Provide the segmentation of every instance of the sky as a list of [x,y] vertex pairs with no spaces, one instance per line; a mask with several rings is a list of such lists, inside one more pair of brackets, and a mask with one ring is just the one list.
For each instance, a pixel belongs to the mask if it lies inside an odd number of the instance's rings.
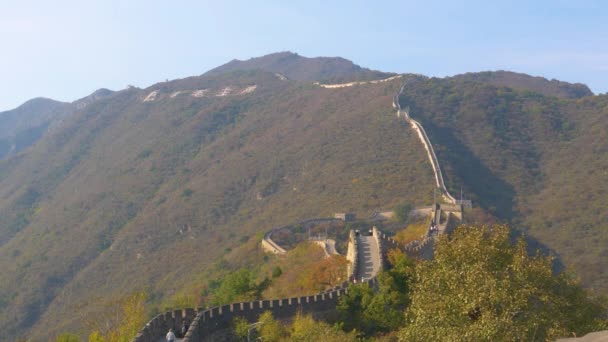
[[608,93],[608,1],[567,0],[455,1],[365,1],[349,0],[264,1],[114,0],[22,0],[18,1],[0,0],[0,111],[11,109],[34,97],[45,97],[63,101],[72,101],[85,96],[100,88],[119,90],[131,85],[144,88],[160,81],[197,75],[234,59],[246,59],[280,51],[291,51],[307,57],[338,56],[346,58],[361,66],[383,71],[420,73],[430,76],[442,77],[468,72],[492,70],[510,70],[548,78],[587,84],[596,93]]

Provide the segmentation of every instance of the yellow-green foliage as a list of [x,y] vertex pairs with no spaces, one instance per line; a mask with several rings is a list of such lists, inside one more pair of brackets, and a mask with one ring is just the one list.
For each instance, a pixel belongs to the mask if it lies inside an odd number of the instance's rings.
[[315,321],[311,315],[305,315],[298,313],[291,326],[288,341],[297,341],[301,342],[316,341],[340,342],[353,341],[357,339],[356,330],[349,333],[344,332],[337,327],[328,324],[322,321]]
[[553,275],[551,258],[539,256],[529,256],[526,250],[526,244],[522,238],[513,246],[508,227],[495,225],[491,227],[464,226],[457,229],[451,239],[441,236],[436,246],[435,259],[417,264],[415,280],[407,315],[408,324],[401,333],[401,338],[408,341],[435,340],[472,341],[518,340],[527,341],[544,341],[574,334],[581,336],[588,332],[605,328],[601,320],[606,311],[601,305],[587,298],[586,293],[565,273]]
[[285,330],[283,326],[275,319],[270,311],[266,311],[259,317],[258,321],[260,324],[258,331],[260,336],[263,341],[275,342],[281,340],[285,335]]
[[409,224],[408,224],[406,228],[398,232],[395,236],[395,240],[403,244],[406,244],[414,240],[419,240],[426,233],[429,228],[428,220],[418,220]]
[[76,335],[68,333],[64,333],[60,335],[55,339],[55,342],[80,342],[80,338]]
[[98,327],[89,336],[89,341],[122,342],[127,342],[131,340],[144,325],[146,321],[145,301],[147,297],[146,292],[137,292],[127,297],[116,303],[114,307],[115,315],[109,315],[103,318],[97,318],[93,323]]
[[[285,342],[289,341],[304,342],[314,341],[333,342],[344,342],[357,340],[357,334],[355,330],[349,333],[343,332],[338,326],[332,326],[325,322],[313,320],[312,315],[305,315],[298,313],[290,326],[285,326],[272,317],[272,313],[268,311],[259,316],[258,322],[257,331],[252,334],[264,341],[280,341]],[[247,322],[239,321],[242,326],[240,332],[236,330],[236,335],[240,337],[247,337]]]

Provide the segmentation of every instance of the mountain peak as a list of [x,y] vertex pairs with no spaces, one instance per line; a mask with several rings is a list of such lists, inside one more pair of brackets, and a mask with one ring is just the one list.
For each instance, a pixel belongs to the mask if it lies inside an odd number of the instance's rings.
[[75,105],[77,109],[79,109],[83,108],[96,101],[107,97],[110,96],[115,93],[115,92],[105,88],[100,88],[89,95],[75,101],[71,104]]
[[262,70],[281,74],[292,80],[305,81],[320,81],[343,82],[379,79],[388,77],[394,74],[363,68],[346,59],[339,57],[319,57],[309,58],[290,51],[283,51],[249,59],[244,61],[236,59],[214,69],[210,70],[207,74],[212,75],[231,72],[239,70]]

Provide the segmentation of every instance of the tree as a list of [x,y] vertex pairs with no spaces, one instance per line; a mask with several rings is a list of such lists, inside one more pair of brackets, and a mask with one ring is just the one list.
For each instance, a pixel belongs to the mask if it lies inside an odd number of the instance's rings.
[[259,331],[259,335],[263,341],[271,342],[278,341],[285,335],[285,331],[280,322],[275,319],[270,311],[267,311],[260,315],[259,320],[260,323],[258,331]]
[[289,341],[300,341],[304,342],[313,341],[328,341],[339,342],[344,341],[344,342],[357,340],[356,331],[348,333],[342,332],[338,326],[333,326],[321,321],[315,321],[311,315],[305,315],[298,313],[291,327]]
[[242,317],[235,317],[233,321],[235,336],[242,340],[246,339],[248,335],[250,323],[244,318]]
[[108,309],[108,314],[102,317],[96,317],[95,321],[88,324],[95,327],[89,337],[89,341],[124,342],[130,341],[144,325],[146,321],[145,301],[147,297],[146,292],[136,292],[111,305]]
[[272,271],[272,278],[277,278],[283,274],[282,270],[279,266],[275,266]]
[[358,328],[368,335],[372,335],[381,332],[389,332],[397,329],[405,323],[403,313],[409,303],[409,284],[413,275],[413,263],[402,253],[396,250],[389,253],[389,261],[393,267],[388,271],[382,272],[377,276],[378,284],[376,291],[365,284],[351,286],[347,294],[341,298],[338,307],[344,326],[347,330]]
[[412,211],[413,207],[411,204],[407,203],[400,203],[394,208],[394,212],[395,218],[399,223],[405,224],[408,222],[410,213]]
[[400,332],[401,339],[410,341],[427,340],[452,340],[456,341],[483,340],[509,340],[544,341],[575,333],[579,336],[603,327],[600,318],[605,309],[587,298],[586,294],[567,273],[552,274],[552,258],[538,255],[529,257],[524,239],[519,239],[515,245],[511,243],[509,229],[505,226],[496,225],[491,227],[481,227],[465,226],[458,228],[450,239],[444,236],[440,237],[436,247],[434,260],[418,264],[411,302],[406,315],[409,324]]
[[256,290],[252,272],[248,269],[242,268],[228,275],[225,278],[214,292],[213,304],[218,305],[228,304],[237,300],[249,300],[254,298],[253,292]]

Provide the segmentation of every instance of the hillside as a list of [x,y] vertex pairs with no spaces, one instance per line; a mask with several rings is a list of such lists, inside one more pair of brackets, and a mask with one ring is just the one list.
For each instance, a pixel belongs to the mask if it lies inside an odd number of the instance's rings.
[[572,267],[587,286],[604,293],[608,290],[608,254],[605,247],[608,242],[608,220],[604,208],[608,186],[605,181],[608,158],[607,140],[608,126],[605,119],[608,114],[608,96],[585,97],[580,99],[566,99],[455,78],[441,79],[418,78],[408,84],[400,100],[402,106],[409,106],[411,115],[422,122],[435,148],[451,193],[459,194],[461,189],[478,205],[520,228],[555,252],[565,264]]
[[296,81],[282,80],[269,72],[247,71],[161,83],[144,90],[128,89],[93,103],[64,121],[61,128],[50,133],[25,154],[0,163],[0,216],[2,223],[4,239],[0,251],[0,268],[6,271],[0,282],[1,309],[0,326],[10,334],[31,329],[28,335],[39,341],[60,331],[87,329],[82,318],[104,310],[104,305],[135,290],[147,289],[154,304],[208,277],[209,270],[222,258],[224,272],[243,261],[238,247],[256,251],[259,243],[256,234],[273,226],[315,216],[331,215],[335,211],[352,210],[365,217],[376,209],[389,208],[404,199],[416,204],[428,204],[432,195],[432,177],[423,148],[407,127],[396,122],[390,100],[400,85],[398,81],[353,88],[331,90]]
[[235,60],[211,70],[206,74],[211,75],[216,75],[228,72],[240,70],[262,70],[280,74],[292,80],[309,81],[318,81],[330,83],[335,83],[357,81],[380,79],[386,78],[395,75],[394,73],[387,73],[363,68],[346,59],[339,57],[323,57],[307,58],[291,52],[281,52],[253,58],[245,61]]

